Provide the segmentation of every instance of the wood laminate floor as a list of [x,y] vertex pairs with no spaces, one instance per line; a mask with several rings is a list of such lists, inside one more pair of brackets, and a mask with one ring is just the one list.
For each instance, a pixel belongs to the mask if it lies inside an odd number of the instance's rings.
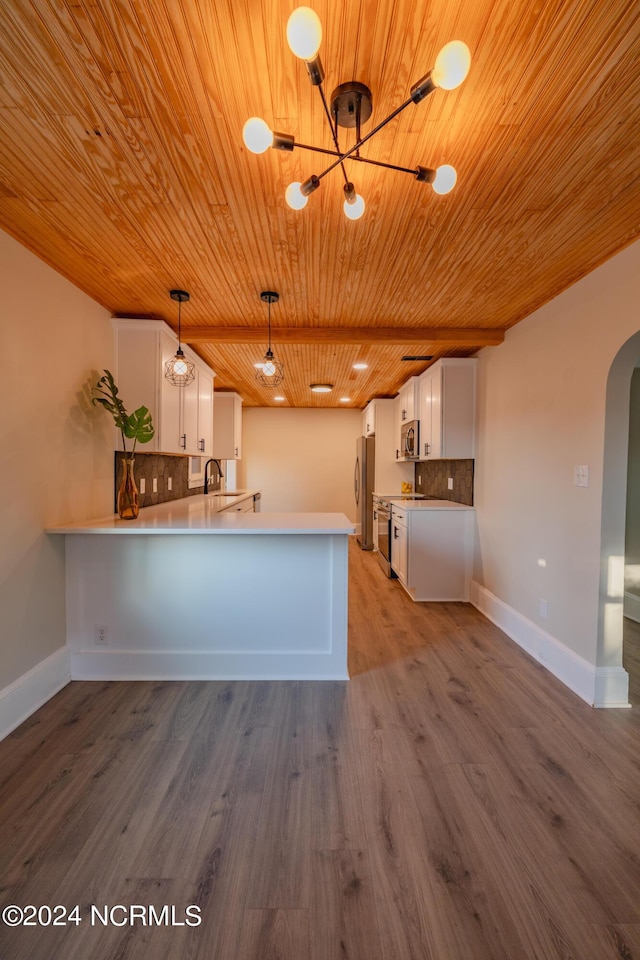
[[[350,579],[351,682],[279,682],[72,683],[0,745],[0,899],[5,905],[79,905],[79,925],[0,928],[1,960],[482,960],[637,960],[640,956],[640,711],[594,711],[538,666],[468,604],[413,604],[397,583],[385,580],[373,556],[353,548]],[[154,906],[158,916],[166,903],[182,922],[187,905],[197,905],[203,920],[199,927],[90,923],[90,906]]]

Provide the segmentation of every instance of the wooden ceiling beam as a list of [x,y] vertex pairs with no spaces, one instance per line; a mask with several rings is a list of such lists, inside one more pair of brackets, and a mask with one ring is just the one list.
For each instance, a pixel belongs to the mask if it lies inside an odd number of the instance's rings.
[[[498,345],[504,341],[504,330],[488,328],[444,328],[411,326],[404,327],[272,327],[271,338],[273,343],[288,344],[363,344],[367,343],[404,344],[436,344],[441,347],[477,347]],[[267,337],[266,327],[210,326],[183,326],[181,332],[182,341],[189,344],[206,343],[262,343]]]

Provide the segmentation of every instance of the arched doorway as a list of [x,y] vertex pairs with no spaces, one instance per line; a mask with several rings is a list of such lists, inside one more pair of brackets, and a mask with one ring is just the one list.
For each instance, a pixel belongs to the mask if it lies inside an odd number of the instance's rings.
[[605,416],[603,479],[602,494],[600,586],[598,628],[596,705],[612,705],[623,706],[627,703],[628,676],[622,665],[626,500],[631,377],[640,356],[640,331],[628,339],[615,356],[608,374]]

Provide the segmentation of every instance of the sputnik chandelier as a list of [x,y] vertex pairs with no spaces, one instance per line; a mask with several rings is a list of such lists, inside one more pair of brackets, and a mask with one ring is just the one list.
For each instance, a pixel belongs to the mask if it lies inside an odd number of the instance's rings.
[[[447,164],[434,169],[418,166],[412,169],[360,156],[360,148],[410,104],[418,104],[436,89],[453,90],[465,80],[470,66],[470,51],[462,41],[451,41],[444,46],[436,58],[434,68],[412,87],[409,98],[365,135],[361,135],[361,127],[372,114],[372,93],[365,84],[355,81],[344,82],[334,89],[328,105],[323,88],[324,71],[318,52],[322,38],[322,26],[316,13],[308,7],[297,7],[289,18],[286,31],[288,44],[293,53],[304,61],[311,83],[318,87],[335,149],[326,149],[297,142],[292,135],[272,131],[263,119],[252,116],[243,127],[243,142],[252,153],[260,154],[270,148],[291,152],[295,147],[335,157],[323,172],[311,175],[306,181],[290,183],[285,194],[286,202],[294,209],[302,209],[325,176],[339,165],[344,178],[344,213],[350,219],[358,219],[364,213],[365,203],[346,174],[345,161],[352,160],[411,174],[417,181],[430,183],[436,193],[446,194],[454,187],[457,177],[455,169]],[[355,129],[356,143],[348,149],[340,149],[339,127]]]

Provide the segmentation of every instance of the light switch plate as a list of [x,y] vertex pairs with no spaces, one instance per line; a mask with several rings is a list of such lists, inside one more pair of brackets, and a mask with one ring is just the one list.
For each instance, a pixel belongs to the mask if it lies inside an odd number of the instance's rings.
[[589,487],[589,469],[587,465],[574,466],[574,485],[580,487]]
[[448,488],[449,490],[453,490],[454,482],[453,484],[453,479],[452,477],[448,477],[447,484],[448,484]]
[[158,481],[156,476],[152,480],[152,485],[153,493],[157,493],[158,491]]
[[145,478],[141,478],[139,481],[139,488],[140,494],[145,494],[146,490],[146,482]]

